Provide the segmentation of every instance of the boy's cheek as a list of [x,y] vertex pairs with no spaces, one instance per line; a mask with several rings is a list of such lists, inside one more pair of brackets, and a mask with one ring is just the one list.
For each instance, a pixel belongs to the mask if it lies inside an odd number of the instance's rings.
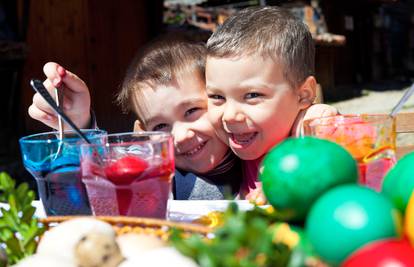
[[228,147],[229,145],[229,139],[226,134],[222,129],[219,130],[218,131],[217,129],[216,134],[221,142],[225,143]]
[[229,145],[229,141],[226,133],[224,129],[224,126],[222,120],[222,113],[219,107],[216,106],[209,103],[207,112],[207,116],[210,123],[214,129],[216,135],[218,136],[219,140],[227,145]]
[[207,111],[207,117],[210,123],[215,127],[217,127],[222,124],[221,119],[222,116],[220,110],[216,107],[212,105],[209,105]]

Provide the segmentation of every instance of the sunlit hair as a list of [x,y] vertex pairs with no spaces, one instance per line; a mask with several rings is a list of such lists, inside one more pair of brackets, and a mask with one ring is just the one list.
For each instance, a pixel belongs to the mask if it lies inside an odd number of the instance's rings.
[[162,38],[152,43],[135,56],[127,71],[120,91],[117,96],[117,101],[125,112],[132,111],[137,115],[142,124],[146,124],[142,120],[142,116],[149,107],[146,106],[145,96],[143,94],[143,88],[149,88],[155,91],[157,86],[167,86],[175,83],[178,76],[183,75],[198,75],[201,80],[205,81],[205,62],[206,52],[205,45],[189,42],[188,40],[180,39]]
[[207,43],[207,53],[208,57],[227,58],[258,54],[266,58],[270,57],[277,63],[282,65],[284,76],[292,87],[297,88],[307,77],[314,74],[315,46],[310,32],[305,24],[291,14],[288,10],[278,7],[254,7],[241,10],[226,20],[209,39]]

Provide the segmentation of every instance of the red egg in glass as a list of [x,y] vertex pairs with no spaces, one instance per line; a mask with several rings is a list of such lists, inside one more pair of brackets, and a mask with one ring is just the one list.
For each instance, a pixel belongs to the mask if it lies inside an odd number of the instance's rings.
[[171,183],[174,172],[174,153],[172,139],[170,134],[161,132],[144,132],[140,133],[133,133],[111,134],[107,136],[107,140],[101,144],[85,144],[81,146],[81,158],[82,180],[85,185],[92,211],[95,216],[128,216],[158,218],[165,219],[168,199],[171,193]]

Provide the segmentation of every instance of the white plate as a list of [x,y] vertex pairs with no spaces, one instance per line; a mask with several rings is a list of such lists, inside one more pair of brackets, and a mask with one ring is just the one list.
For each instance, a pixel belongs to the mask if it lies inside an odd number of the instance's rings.
[[[215,211],[225,211],[230,203],[234,202],[238,205],[239,209],[244,211],[252,209],[255,206],[246,200],[200,200],[169,200],[168,205],[168,211],[167,218],[168,220],[186,222],[191,222],[210,212]],[[40,200],[37,200],[32,203],[36,208],[35,216],[39,218],[45,218],[46,216],[43,206]],[[8,209],[8,205],[0,202],[0,207]]]
[[[37,201],[33,201],[32,204],[36,209],[34,216],[40,218],[45,218],[46,216],[43,206],[40,200],[35,200]],[[0,203],[0,207],[8,210],[9,209],[9,205],[8,204]],[[0,214],[1,216],[1,212],[0,210]]]
[[246,200],[169,200],[168,207],[168,212],[167,216],[168,220],[186,222],[191,222],[210,212],[215,211],[225,211],[230,203],[234,202],[238,205],[239,209],[243,211],[252,209],[255,206]]

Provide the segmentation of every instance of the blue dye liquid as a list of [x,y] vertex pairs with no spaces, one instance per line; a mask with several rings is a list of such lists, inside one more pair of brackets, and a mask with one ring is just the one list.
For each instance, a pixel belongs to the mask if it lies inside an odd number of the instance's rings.
[[85,187],[81,180],[81,176],[78,156],[70,155],[68,156],[62,156],[56,159],[48,160],[38,163],[34,163],[26,160],[25,164],[28,169],[36,179],[38,187],[39,195],[43,203],[47,216],[60,215],[92,215]]

